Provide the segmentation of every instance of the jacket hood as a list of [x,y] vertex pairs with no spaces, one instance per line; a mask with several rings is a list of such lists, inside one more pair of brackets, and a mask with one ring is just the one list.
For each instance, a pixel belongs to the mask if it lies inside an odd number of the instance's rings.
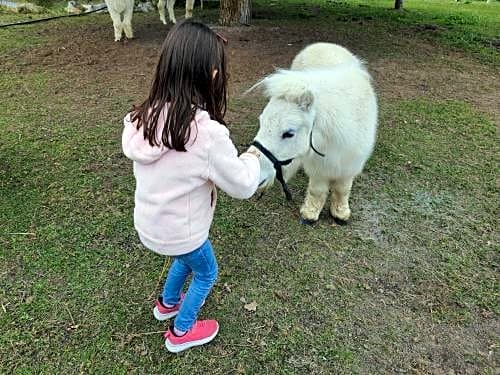
[[[159,146],[151,146],[148,140],[144,138],[142,128],[137,129],[136,123],[132,122],[130,117],[131,117],[129,112],[123,120],[124,124],[124,128],[122,136],[122,148],[124,153],[129,159],[142,164],[149,164],[154,162],[161,158],[164,154],[168,152],[169,148],[162,144]],[[198,123],[205,121],[210,120],[208,112],[199,110],[195,117],[195,122]],[[160,136],[163,130],[163,125],[157,128],[157,134]],[[162,125],[164,122],[164,116],[160,116],[159,121]]]

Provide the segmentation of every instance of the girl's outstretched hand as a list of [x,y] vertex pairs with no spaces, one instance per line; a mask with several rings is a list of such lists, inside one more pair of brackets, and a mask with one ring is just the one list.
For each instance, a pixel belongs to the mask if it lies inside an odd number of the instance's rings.
[[252,146],[250,146],[246,152],[254,155],[258,158],[260,159],[261,153],[256,147]]

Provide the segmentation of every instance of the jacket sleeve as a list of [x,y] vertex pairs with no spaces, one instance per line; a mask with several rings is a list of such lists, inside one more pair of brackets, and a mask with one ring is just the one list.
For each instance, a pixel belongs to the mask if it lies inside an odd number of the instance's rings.
[[229,137],[229,133],[227,129],[223,129],[226,131],[220,133],[213,138],[213,142],[209,150],[209,158],[208,167],[209,178],[217,186],[233,198],[244,199],[250,198],[256,191],[258,187],[260,175],[260,165],[257,157],[249,153],[243,153],[238,157],[236,148]]

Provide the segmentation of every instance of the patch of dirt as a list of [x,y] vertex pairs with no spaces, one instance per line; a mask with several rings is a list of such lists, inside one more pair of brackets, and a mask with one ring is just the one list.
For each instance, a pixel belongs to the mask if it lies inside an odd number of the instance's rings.
[[[500,103],[498,99],[498,92],[500,92],[499,73],[490,67],[482,65],[475,61],[466,58],[458,53],[448,52],[448,54],[439,56],[432,54],[428,55],[428,59],[401,58],[397,60],[383,58],[369,64],[369,68],[373,75],[380,97],[386,100],[401,99],[426,98],[432,100],[463,100],[479,110],[488,114],[500,126]],[[421,52],[426,53],[425,49]]]
[[[231,94],[236,96],[278,67],[287,67],[297,52],[306,45],[318,41],[336,42],[345,45],[366,60],[372,74],[381,100],[406,99],[421,97],[436,100],[458,99],[468,102],[480,110],[487,113],[500,124],[500,104],[498,100],[500,89],[499,70],[490,66],[486,66],[458,52],[453,52],[417,39],[413,40],[404,36],[387,35],[387,43],[370,49],[370,45],[380,43],[358,29],[354,34],[342,29],[322,27],[315,28],[303,23],[296,26],[264,26],[219,28],[229,39],[229,51],[231,67]],[[19,56],[1,56],[3,61],[0,71],[15,72],[25,72],[47,70],[63,73],[70,81],[83,84],[87,81],[100,81],[104,91],[114,88],[127,90],[139,100],[146,92],[157,60],[158,52],[167,30],[152,14],[133,18],[137,39],[117,43],[113,41],[111,24],[107,15],[98,15],[97,22],[88,24],[54,23],[42,27],[36,32],[50,41],[45,45],[25,51]],[[24,29],[24,33],[36,29],[32,27]],[[423,25],[426,31],[429,27],[433,30],[432,25]]]
[[387,209],[378,206],[381,204],[378,202],[373,202],[365,201],[360,199],[357,203],[359,210],[357,213],[359,220],[357,220],[351,224],[351,231],[363,241],[372,241],[382,252],[389,244],[384,232],[388,229],[383,225],[384,218],[387,214]]
[[446,30],[446,27],[440,26],[441,25],[429,24],[418,24],[420,25],[415,25],[413,28],[414,31],[419,32],[434,32],[438,33]]

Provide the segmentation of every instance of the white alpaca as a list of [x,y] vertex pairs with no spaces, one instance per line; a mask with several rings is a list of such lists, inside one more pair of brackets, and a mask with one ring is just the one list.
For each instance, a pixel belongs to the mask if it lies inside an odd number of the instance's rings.
[[126,37],[130,39],[133,38],[133,32],[131,22],[134,9],[134,0],[105,0],[108,10],[113,22],[114,29],[114,33],[115,41],[120,41],[124,31]]
[[[283,168],[285,181],[293,177],[301,166],[310,179],[305,199],[300,211],[303,223],[311,223],[317,221],[331,189],[331,200],[330,213],[339,223],[349,219],[351,212],[348,201],[353,180],[362,170],[374,147],[377,124],[377,103],[370,77],[360,60],[344,48],[334,44],[318,43],[309,46],[299,53],[294,60],[290,70],[281,70],[268,77],[255,86],[263,85],[265,94],[271,99],[260,116],[260,127],[255,139],[265,147],[280,161],[293,159],[292,163]],[[273,164],[263,154],[260,158],[261,166],[261,188],[269,187],[273,182],[276,174]]]
[[[134,0],[105,0],[108,10],[113,22],[115,41],[120,41],[124,31],[126,37],[130,39],[133,38],[133,32],[131,23],[134,9]],[[168,10],[169,18],[174,24],[176,21],[174,11],[175,0],[167,0],[166,4]],[[167,24],[165,16],[165,0],[159,0],[158,7],[161,21],[165,24]],[[191,18],[193,14],[194,0],[186,0],[186,11],[185,18]]]
[[[166,4],[169,16],[170,21],[175,24],[176,20],[174,12],[174,8],[176,0],[167,0]],[[185,15],[186,19],[193,17],[193,12],[194,4],[195,0],[186,0]],[[168,24],[165,17],[165,0],[159,0],[157,4],[161,20],[164,24]],[[202,0],[202,8],[203,6],[203,0]]]

